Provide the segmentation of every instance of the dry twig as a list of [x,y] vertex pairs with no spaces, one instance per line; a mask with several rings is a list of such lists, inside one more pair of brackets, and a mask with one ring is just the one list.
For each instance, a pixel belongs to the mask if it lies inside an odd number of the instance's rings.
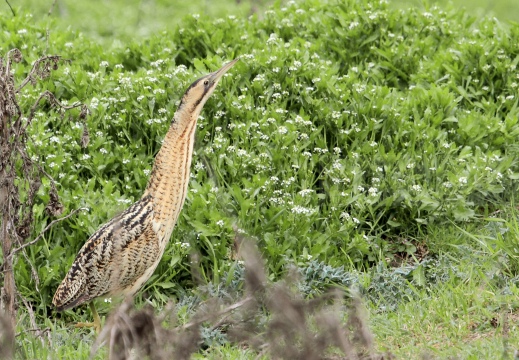
[[13,16],[17,16],[16,15],[8,0],[5,0],[11,11]]
[[47,16],[49,16],[50,17],[53,11],[56,4],[56,0],[53,0],[53,1],[49,10],[47,14]]
[[18,296],[22,301],[28,312],[30,321],[32,328],[33,329],[28,329],[23,331],[16,334],[15,337],[17,337],[23,333],[26,332],[34,332],[36,333],[36,337],[40,339],[43,347],[45,344],[43,337],[46,333],[50,341],[50,328],[49,328],[42,330],[39,328],[36,322],[36,317],[32,308],[29,302],[22,296],[18,293],[17,294]]
[[57,223],[67,219],[73,215],[80,211],[88,211],[88,208],[79,208],[72,211],[72,212],[65,216],[54,220],[48,225],[45,228],[35,239],[29,242],[24,244],[19,247],[12,250],[9,256],[12,257],[17,253],[25,248],[34,244],[38,242],[42,238],[45,233]]

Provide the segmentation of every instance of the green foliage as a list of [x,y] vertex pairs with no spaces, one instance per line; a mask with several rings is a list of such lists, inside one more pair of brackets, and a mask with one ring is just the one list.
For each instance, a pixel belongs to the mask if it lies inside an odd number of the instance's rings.
[[[83,124],[74,112],[66,118],[44,105],[31,126],[33,156],[55,180],[66,212],[81,206],[92,209],[55,226],[40,243],[28,249],[28,258],[35,266],[40,282],[37,286],[30,263],[20,258],[15,272],[21,293],[36,304],[38,316],[47,315],[52,295],[85,240],[101,224],[139,198],[146,185],[151,166],[182,93],[192,81],[238,55],[242,58],[206,105],[199,122],[191,180],[184,210],[160,265],[143,291],[157,307],[192,283],[187,266],[191,248],[201,252],[200,272],[205,279],[218,283],[236,265],[231,253],[234,223],[258,240],[273,278],[278,277],[291,262],[303,267],[314,259],[334,268],[362,268],[397,252],[414,253],[413,245],[400,246],[397,239],[428,233],[430,225],[471,220],[493,208],[494,201],[507,201],[516,190],[518,174],[518,149],[517,64],[519,60],[519,26],[504,29],[494,19],[475,23],[461,12],[445,12],[440,9],[395,11],[382,2],[355,1],[322,3],[306,1],[267,11],[263,17],[212,19],[202,16],[187,16],[175,31],[105,48],[78,33],[51,31],[47,42],[43,25],[32,25],[31,17],[1,17],[1,52],[19,46],[27,61],[15,71],[26,74],[32,62],[46,51],[59,54],[72,61],[59,67],[46,82],[24,92],[21,102],[27,110],[44,88],[65,102],[86,101],[92,113]],[[39,195],[34,232],[41,231],[51,220],[44,212],[50,184],[44,183]],[[80,144],[86,127],[91,140],[85,149]],[[420,283],[420,271],[412,274]]]
[[[469,232],[453,226],[439,228],[431,235],[430,242],[443,242],[447,240],[453,245],[449,252],[432,257],[420,263],[393,268],[375,265],[370,271],[358,272],[333,267],[314,260],[298,268],[299,278],[298,288],[311,296],[317,295],[330,286],[342,286],[357,289],[369,308],[371,327],[375,334],[376,343],[379,351],[390,351],[399,359],[414,359],[426,354],[439,358],[459,357],[464,358],[494,359],[496,353],[512,354],[519,335],[519,328],[513,324],[519,304],[516,299],[519,294],[517,273],[509,272],[515,260],[505,254],[508,245],[504,242],[496,244],[490,239],[499,233],[510,234],[509,242],[517,228],[515,224],[516,211],[511,210],[501,219],[488,225],[471,228]],[[89,359],[89,343],[93,342],[95,335],[84,331],[61,328],[61,323],[46,319],[45,326],[50,326],[53,348],[43,344],[30,336],[22,335],[19,341],[18,353],[23,358],[53,357],[83,359]],[[195,295],[191,292],[181,294],[174,310],[168,308],[165,313],[174,312],[179,326],[193,321],[196,312],[215,299],[228,300],[240,296],[243,283],[243,265],[237,264],[233,271],[223,275],[226,280],[218,284],[209,284]],[[202,332],[205,350],[195,356],[203,358],[255,359],[258,355],[254,350],[235,345],[226,338],[225,333],[211,327],[203,327]],[[26,313],[20,321],[21,325],[29,326]],[[102,351],[96,358],[105,359]],[[258,321],[269,321],[267,315]],[[420,281],[420,272],[424,277],[425,281]],[[507,331],[505,321],[510,324]]]

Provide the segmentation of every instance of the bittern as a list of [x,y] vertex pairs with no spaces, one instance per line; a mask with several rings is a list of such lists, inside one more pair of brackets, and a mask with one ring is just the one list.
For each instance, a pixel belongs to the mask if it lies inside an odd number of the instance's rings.
[[148,184],[140,200],[99,228],[86,242],[77,255],[69,271],[54,295],[53,304],[59,312],[89,302],[94,316],[94,323],[80,323],[76,326],[95,326],[99,333],[101,324],[92,300],[99,297],[124,297],[133,296],[150,277],[156,268],[163,254],[184,203],[188,187],[197,119],[204,105],[215,89],[220,79],[239,59],[235,59],[216,71],[200,78],[190,85],[183,96],[162,145],[156,157]]

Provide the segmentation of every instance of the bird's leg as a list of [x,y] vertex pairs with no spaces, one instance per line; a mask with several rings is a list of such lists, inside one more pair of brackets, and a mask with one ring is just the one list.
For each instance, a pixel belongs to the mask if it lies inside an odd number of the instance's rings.
[[94,319],[94,324],[96,332],[99,334],[101,330],[101,321],[99,316],[97,312],[93,301],[89,303]]
[[97,312],[93,301],[92,300],[89,304],[92,313],[94,318],[94,322],[85,322],[87,323],[79,322],[74,326],[78,328],[83,327],[94,327],[96,331],[97,334],[99,334],[101,330],[101,321],[99,316]]

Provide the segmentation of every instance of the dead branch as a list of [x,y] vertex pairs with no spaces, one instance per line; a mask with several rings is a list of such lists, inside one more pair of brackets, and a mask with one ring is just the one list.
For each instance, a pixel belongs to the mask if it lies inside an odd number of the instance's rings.
[[[22,296],[17,292],[18,297],[21,299],[28,312],[31,325],[33,329],[30,330],[35,332],[37,337],[39,338],[43,346],[45,345],[43,337],[44,332],[37,326],[36,322],[36,318],[34,312],[32,308],[25,298]],[[19,336],[22,332],[18,333],[14,336]],[[24,331],[24,332],[28,331],[28,330]]]
[[211,319],[212,318],[217,318],[233,311],[241,307],[251,301],[254,300],[254,297],[250,296],[247,297],[225,308],[216,314],[207,315],[204,317],[195,321],[186,324],[182,326],[182,330],[186,330],[195,326],[198,326]]
[[45,333],[50,333],[51,329],[52,328],[46,328],[42,330],[38,328],[33,328],[35,329],[26,329],[23,331],[17,332],[15,335],[15,337],[18,337],[22,335],[23,334],[31,332],[41,332],[42,334]]
[[51,69],[49,64],[53,63],[52,69],[55,70],[59,61],[71,62],[70,60],[62,59],[61,56],[55,55],[47,55],[49,56],[44,56],[35,61],[31,70],[27,76],[22,82],[20,86],[16,89],[16,93],[19,93],[29,82],[34,83],[38,77],[43,79],[48,77]]
[[[11,327],[15,328],[17,307],[16,296],[21,297],[17,291],[13,271],[13,265],[16,254],[21,251],[31,268],[33,278],[37,286],[39,282],[37,272],[24,250],[39,241],[43,236],[54,224],[71,216],[81,209],[75,210],[65,217],[52,221],[34,240],[27,243],[23,243],[30,235],[33,222],[33,209],[35,196],[41,184],[41,178],[44,174],[50,179],[51,187],[50,191],[51,201],[46,208],[47,212],[54,216],[59,216],[63,208],[59,201],[54,179],[40,165],[31,160],[27,152],[27,146],[28,137],[27,130],[42,99],[46,98],[50,103],[52,107],[57,107],[62,114],[67,110],[82,106],[79,118],[85,120],[89,108],[77,102],[71,105],[66,105],[58,101],[53,94],[45,90],[29,110],[30,116],[23,117],[25,111],[20,108],[17,97],[21,90],[30,82],[34,85],[39,80],[49,77],[52,70],[57,70],[59,61],[65,61],[59,56],[43,56],[35,61],[30,72],[17,89],[14,72],[12,70],[13,63],[17,63],[23,60],[21,52],[17,49],[9,50],[5,57],[0,58],[0,211],[1,215],[0,228],[0,241],[4,257],[0,272],[3,277],[0,289],[0,305],[10,317]],[[31,317],[32,309],[22,297]],[[27,190],[26,199],[20,194]]]
[[13,15],[13,16],[17,16],[16,15],[8,0],[5,0],[11,11]]
[[32,277],[35,283],[36,289],[39,293],[39,288],[40,280],[37,271],[35,267],[30,260],[24,249],[22,252],[22,253],[27,263],[30,265]]
[[12,250],[8,257],[11,258],[17,253],[25,248],[34,244],[38,242],[49,229],[57,223],[67,219],[76,213],[80,211],[88,211],[88,208],[79,208],[72,211],[72,212],[65,216],[61,218],[53,220],[50,224],[46,226],[44,230],[33,240],[29,242],[24,244],[19,247]]
[[53,3],[52,3],[47,15],[48,16],[50,17],[53,11],[56,4],[56,0],[53,0]]
[[89,111],[87,106],[79,102],[76,102],[71,105],[65,105],[58,101],[53,94],[49,91],[44,91],[40,95],[31,108],[30,113],[25,125],[22,130],[22,133],[25,133],[26,129],[31,123],[41,100],[47,98],[51,105],[55,106],[63,110],[69,110],[80,107],[82,108],[80,115],[80,119],[84,119]]

